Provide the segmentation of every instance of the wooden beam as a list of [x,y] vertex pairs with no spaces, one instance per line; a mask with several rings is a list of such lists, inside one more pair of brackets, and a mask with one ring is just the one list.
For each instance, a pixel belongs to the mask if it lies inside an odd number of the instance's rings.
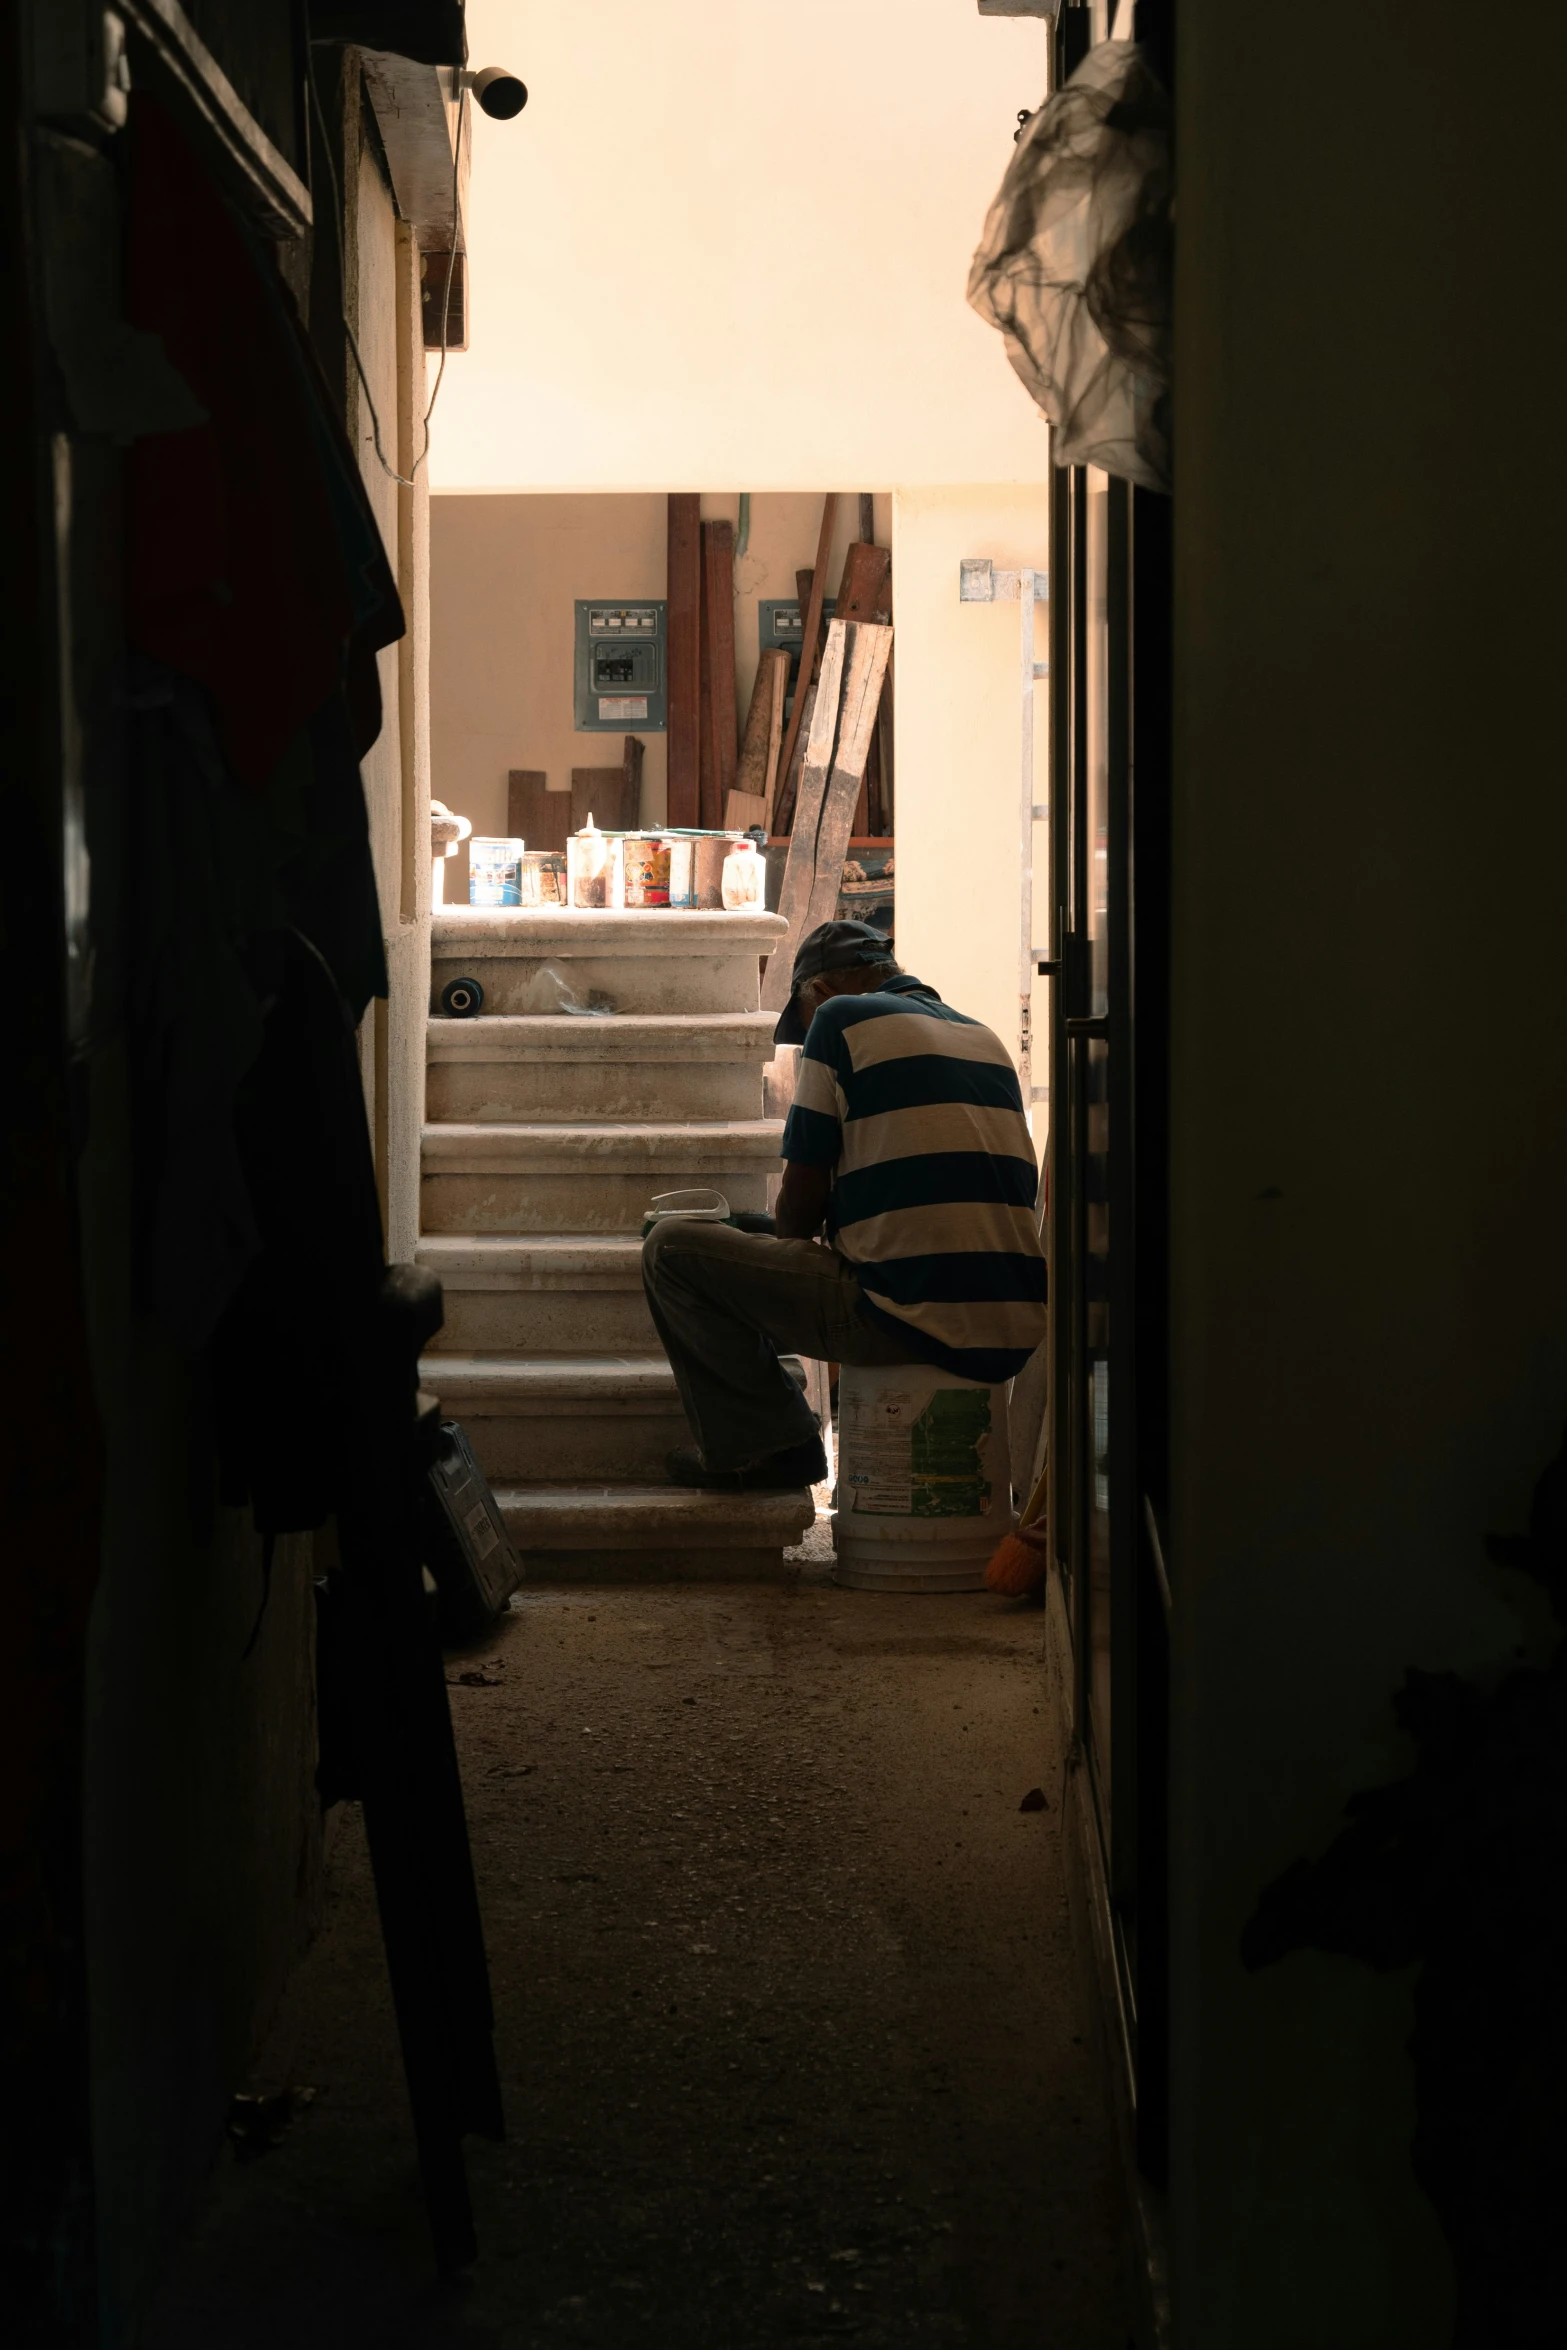
[[[890,599],[890,550],[862,541],[848,548],[836,603],[836,615],[850,621],[873,621],[886,618]],[[878,761],[873,737],[854,817],[853,832],[861,837],[876,829],[872,814],[872,802],[880,803]]]
[[787,780],[797,741],[801,734],[808,687],[815,668],[827,574],[836,517],[837,493],[826,493],[807,609],[804,616],[799,672],[793,709],[780,754],[780,772]]
[[854,542],[849,546],[835,605],[835,617],[848,621],[874,621],[889,608],[887,586],[890,574],[890,550],[862,542]]
[[815,876],[817,831],[825,788],[832,768],[845,654],[845,624],[834,619],[828,626],[801,770],[799,794],[777,909],[788,925],[787,934],[770,953],[762,984],[761,1008],[781,1012],[789,996],[794,954],[810,925],[806,922]]
[[772,832],[787,691],[789,660],[788,654],[779,647],[771,652],[773,679],[770,701],[768,740],[763,780],[764,826],[770,836]]
[[799,935],[803,937],[822,923],[835,918],[847,850],[877,716],[892,639],[891,626],[868,623],[848,624],[847,666],[833,769],[823,794],[817,828],[811,888]]
[[177,0],[120,0],[120,10],[132,35],[132,68],[137,85],[166,78],[194,122],[197,138],[252,222],[266,235],[281,242],[303,236],[313,225],[313,207],[309,190],[251,113]]
[[701,563],[700,500],[697,494],[671,493],[667,499],[666,666],[668,782],[667,821],[672,827],[693,828],[700,822],[700,753]]
[[858,494],[858,536],[861,542],[869,543],[875,540],[874,494],[862,492]]
[[701,654],[700,821],[704,827],[720,828],[727,794],[735,786],[737,759],[737,724],[733,597],[733,527],[727,520],[701,524]]
[[802,768],[813,716],[818,683],[814,678],[807,686],[802,675],[796,687],[795,710],[801,721],[792,757],[787,770],[783,768],[781,756],[773,822],[768,829],[781,834],[792,833],[795,818]]
[[760,656],[736,772],[736,789],[768,798],[776,773],[777,756],[781,741],[783,705],[786,697],[789,655],[780,648],[767,648]]

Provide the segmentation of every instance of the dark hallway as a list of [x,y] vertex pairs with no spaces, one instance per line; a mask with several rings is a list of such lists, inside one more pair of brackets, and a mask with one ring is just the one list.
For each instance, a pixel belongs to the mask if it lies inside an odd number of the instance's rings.
[[[274,2149],[224,2163],[148,2335],[149,2350],[315,2350],[468,2343],[703,2344],[753,2350],[839,2337],[867,2345],[960,2342],[1000,2350],[1038,2343],[1043,2312],[1053,2350],[1120,2350],[1129,2337],[1108,2077],[1074,1963],[1042,1611],[989,1598],[900,1599],[841,1592],[813,1565],[795,1586],[537,1591],[522,1599],[489,1644],[448,1662],[495,1987],[510,2142],[469,2145],[482,2260],[449,2288],[433,2283],[358,1810],[338,1823],[326,1930],[296,1979],[254,2085],[307,2084],[320,2090]],[[1048,1808],[1018,1808],[1042,1784]]]

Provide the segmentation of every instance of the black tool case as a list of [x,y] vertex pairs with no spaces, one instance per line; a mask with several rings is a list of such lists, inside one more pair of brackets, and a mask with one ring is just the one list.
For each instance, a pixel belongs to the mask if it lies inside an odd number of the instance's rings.
[[442,1638],[449,1643],[474,1638],[502,1610],[522,1579],[523,1570],[485,1476],[477,1465],[463,1427],[453,1420],[440,1422],[437,1453],[428,1475],[423,1506],[425,1561],[437,1587],[437,1607]]

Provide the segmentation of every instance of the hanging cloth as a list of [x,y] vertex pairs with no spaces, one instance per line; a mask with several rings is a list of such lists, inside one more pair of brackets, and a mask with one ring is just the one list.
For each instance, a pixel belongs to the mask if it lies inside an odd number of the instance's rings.
[[986,222],[967,285],[970,305],[1002,333],[1011,365],[1055,428],[1054,458],[1058,465],[1092,464],[1153,491],[1169,491],[1172,310],[1171,112],[1169,98],[1137,43],[1111,39],[1092,48],[1067,82],[1029,120]]

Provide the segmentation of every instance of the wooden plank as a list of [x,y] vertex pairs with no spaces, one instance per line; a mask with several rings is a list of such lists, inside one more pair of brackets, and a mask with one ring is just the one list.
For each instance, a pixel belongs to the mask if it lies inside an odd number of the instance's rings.
[[816,561],[813,570],[802,634],[800,668],[793,709],[780,753],[780,773],[788,778],[797,740],[802,734],[808,683],[816,667],[816,649],[819,642],[828,563],[836,519],[837,493],[825,493]]
[[857,541],[849,546],[835,605],[835,616],[846,621],[875,621],[887,613],[889,605],[888,588],[891,560],[890,550]]
[[801,937],[835,916],[852,825],[877,716],[892,638],[890,625],[851,622],[836,757],[821,803],[810,895],[802,921]]
[[673,493],[668,496],[666,595],[666,709],[668,772],[667,823],[690,829],[700,822],[700,602],[701,568],[700,500],[697,494]]
[[700,673],[701,711],[700,801],[702,826],[721,826],[723,804],[737,777],[737,724],[733,597],[733,527],[727,520],[701,524],[702,579],[701,588],[702,631]]
[[788,683],[789,655],[780,648],[770,648],[761,655],[737,771],[736,786],[739,791],[759,795],[764,803],[763,821],[771,832],[777,785],[777,775]]
[[789,655],[781,649],[772,648],[761,651],[736,770],[736,789],[765,796],[771,739],[776,739],[774,703],[781,698],[780,677],[786,689]]
[[[861,540],[848,548],[836,603],[837,615],[851,621],[873,621],[886,618],[889,595],[890,551]],[[860,834],[872,829],[870,797],[876,760],[874,737],[854,818],[854,830]]]
[[788,933],[770,954],[762,983],[761,1008],[780,1012],[788,998],[794,953],[810,925],[805,921],[814,885],[817,830],[825,787],[832,768],[845,656],[845,625],[835,619],[829,623],[804,752],[797,806],[777,909],[788,925]]
[[764,796],[736,788],[729,791],[726,797],[723,824],[725,829],[745,831],[765,824],[766,804]]
[[546,771],[511,770],[508,776],[508,834],[523,840],[529,850],[563,851],[570,827],[572,803],[569,791],[549,792]]
[[858,494],[858,534],[860,541],[869,543],[875,540],[874,494],[862,492]]
[[795,707],[801,714],[801,725],[788,771],[781,772],[776,793],[774,817],[770,829],[784,836],[792,832],[802,769],[817,693],[817,683],[814,679],[808,686],[803,681],[797,686]]
[[773,683],[770,705],[768,739],[762,789],[764,801],[764,826],[770,836],[772,831],[787,690],[789,657],[781,648],[772,651]]
[[625,789],[625,803],[631,810],[631,826],[635,827],[641,823],[641,792],[645,747],[640,738],[628,734],[623,740],[622,772]]
[[622,766],[613,768],[572,768],[570,798],[572,831],[584,829],[590,813],[599,831],[635,830],[639,819],[638,786]]

